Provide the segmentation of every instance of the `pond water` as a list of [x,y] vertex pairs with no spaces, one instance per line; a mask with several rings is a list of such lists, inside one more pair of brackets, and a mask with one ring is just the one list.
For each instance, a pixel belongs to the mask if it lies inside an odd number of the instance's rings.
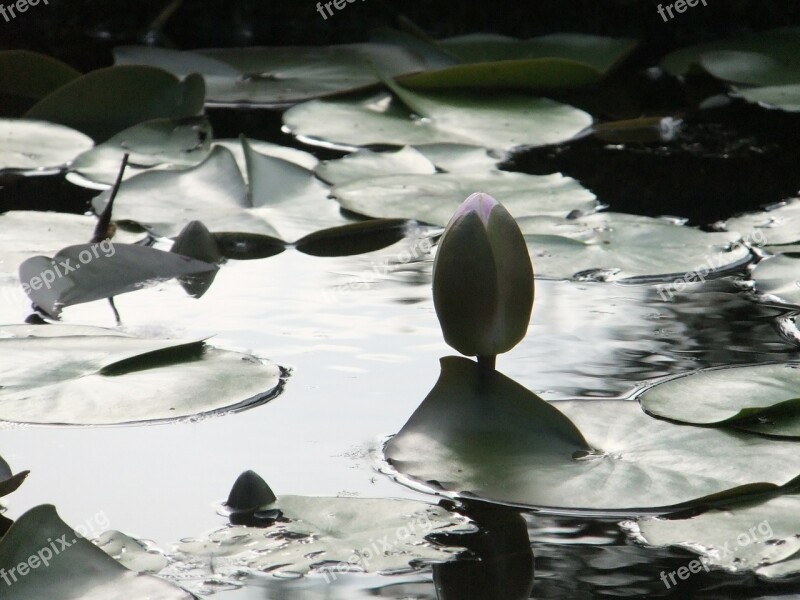
[[[395,245],[365,255],[336,258],[311,257],[290,249],[269,259],[228,262],[202,299],[189,298],[175,281],[115,298],[124,331],[138,335],[209,339],[211,345],[256,354],[289,369],[283,392],[271,402],[242,412],[147,426],[71,427],[5,426],[1,452],[11,465],[33,472],[24,485],[10,498],[8,516],[14,519],[34,504],[53,503],[67,523],[85,523],[102,512],[111,527],[164,546],[221,526],[226,520],[216,512],[239,472],[253,468],[280,494],[436,499],[388,477],[380,453],[382,441],[400,429],[437,380],[439,358],[453,353],[442,339],[431,298],[432,255],[416,252],[420,237],[437,231],[420,228]],[[652,286],[537,280],[536,299],[529,335],[516,349],[500,357],[496,368],[547,399],[625,397],[655,378],[709,366],[798,359],[798,347],[782,336],[778,322],[782,310],[753,303],[732,276],[696,285],[664,302]],[[615,518],[595,519],[529,513],[524,519],[537,561],[532,598],[664,597],[729,598],[797,598],[798,583],[764,584],[749,577],[705,572],[668,591],[658,575],[689,563],[690,553],[639,548],[627,541]],[[205,586],[223,600],[337,598],[436,599],[431,570],[389,577],[349,575],[327,585],[320,576],[288,581],[260,577]],[[105,301],[69,307],[62,316],[65,323],[115,327],[114,316]],[[19,323],[26,315],[26,302],[0,305],[0,323]]]

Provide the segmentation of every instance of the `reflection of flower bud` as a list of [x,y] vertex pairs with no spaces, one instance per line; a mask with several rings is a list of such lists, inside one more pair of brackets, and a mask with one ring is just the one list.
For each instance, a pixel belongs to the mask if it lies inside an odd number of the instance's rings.
[[448,224],[437,250],[433,274],[433,294],[435,307],[446,343],[467,356],[492,357],[509,350],[525,337],[531,314],[534,294],[533,271],[526,243],[517,223],[504,207],[488,194],[474,193],[460,206]]

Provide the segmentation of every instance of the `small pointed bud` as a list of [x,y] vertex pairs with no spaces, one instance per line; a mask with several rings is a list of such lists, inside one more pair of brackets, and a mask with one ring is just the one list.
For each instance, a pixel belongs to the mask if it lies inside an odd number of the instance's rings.
[[492,357],[509,350],[525,337],[530,319],[534,296],[534,282],[533,269],[525,240],[515,220],[501,204],[488,194],[475,193],[465,200],[449,222],[439,243],[434,266],[433,279],[434,305],[447,343],[461,353],[469,356]]

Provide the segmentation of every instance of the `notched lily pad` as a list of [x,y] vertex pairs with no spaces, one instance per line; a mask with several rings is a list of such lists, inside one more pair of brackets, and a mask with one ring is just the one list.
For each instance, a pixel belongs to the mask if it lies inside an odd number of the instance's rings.
[[209,347],[202,341],[140,339],[123,335],[106,335],[102,329],[88,328],[83,332],[59,336],[59,326],[48,325],[26,330],[25,337],[16,337],[20,333],[0,326],[0,375],[4,386],[0,391],[0,420],[45,424],[97,425],[181,419],[246,409],[267,401],[277,395],[281,386],[281,373],[279,367],[253,356]]
[[638,397],[643,409],[652,415],[691,424],[702,425],[724,426],[782,437],[800,437],[800,363],[742,366],[700,370],[655,384],[642,392]]
[[[4,582],[3,600],[73,600],[77,598],[84,600],[125,600],[133,598],[147,598],[151,600],[193,600],[191,594],[158,578],[130,571],[63,522],[52,505],[41,505],[30,510],[19,518],[0,541],[0,568],[11,583],[6,587]],[[20,571],[20,564],[27,567],[25,574]]]
[[72,128],[40,120],[18,119],[0,119],[0,171],[7,169],[27,171],[60,169],[84,152],[92,148],[93,142],[91,138]]
[[442,373],[435,387],[402,429],[385,447],[385,456],[400,473],[441,490],[503,504],[573,510],[640,512],[671,512],[677,508],[704,504],[716,498],[775,491],[800,471],[797,447],[793,442],[769,440],[743,433],[673,424],[648,417],[635,403],[627,400],[589,400],[548,403],[501,374],[463,358],[449,357],[442,359]]

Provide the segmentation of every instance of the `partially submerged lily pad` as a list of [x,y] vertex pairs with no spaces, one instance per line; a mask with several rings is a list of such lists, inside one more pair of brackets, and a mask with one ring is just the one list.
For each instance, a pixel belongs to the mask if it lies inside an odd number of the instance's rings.
[[182,78],[194,72],[204,76],[207,87],[207,101],[209,105],[283,105],[378,85],[380,76],[389,76],[416,71],[424,67],[424,63],[412,52],[392,45],[366,43],[320,47],[257,47],[184,51],[138,46],[117,47],[114,52],[117,64],[137,64],[163,68]]
[[498,198],[514,217],[519,219],[536,215],[548,215],[565,217],[574,211],[593,212],[600,206],[593,195],[573,179],[557,174],[541,176],[494,171],[476,175],[460,173],[443,174],[396,175],[372,178],[334,187],[331,193],[346,210],[375,218],[406,218],[443,226],[447,224],[456,208],[472,193],[478,190]]
[[706,232],[662,219],[617,213],[605,212],[570,218],[539,216],[519,219],[519,225],[526,236],[537,273],[539,277],[642,281],[694,280],[741,266],[751,258],[750,250],[739,242],[741,238],[737,232]]
[[[30,510],[19,518],[0,541],[0,569],[10,579],[12,572],[16,579],[4,588],[3,600],[73,600],[79,598],[83,600],[128,600],[132,598],[146,598],[150,600],[191,600],[195,596],[158,578],[130,571],[63,522],[52,505],[41,505]],[[19,568],[20,564],[29,567],[24,574]]]
[[700,560],[706,568],[716,568],[735,573],[754,572],[759,576],[768,579],[788,577],[800,574],[800,528],[797,517],[800,506],[800,495],[783,495],[758,503],[746,503],[727,506],[723,509],[712,509],[699,515],[684,519],[672,519],[644,518],[634,522],[622,523],[636,541],[652,546],[675,546],[687,549],[700,555]]
[[441,490],[498,503],[527,507],[545,507],[558,510],[649,511],[667,512],[679,506],[702,504],[715,497],[777,490],[800,472],[795,442],[766,440],[745,433],[670,424],[647,416],[636,403],[625,400],[589,400],[548,403],[500,373],[463,358],[449,357],[442,359],[442,373],[435,387],[402,429],[385,447],[386,458],[400,473]]
[[280,368],[253,356],[209,347],[202,341],[140,339],[128,336],[90,333],[91,329],[80,335],[58,336],[59,326],[39,326],[24,337],[5,337],[6,328],[0,327],[0,374],[3,384],[0,394],[0,420],[25,423],[91,425],[170,420],[241,410],[263,403],[276,395],[280,388]]
[[456,143],[505,150],[520,145],[540,145],[563,142],[592,123],[591,116],[576,108],[547,99],[505,94],[482,97],[464,93],[432,94],[418,94],[393,85],[394,90],[403,94],[402,100],[386,92],[363,100],[314,100],[291,108],[283,115],[284,123],[290,132],[313,142],[330,143],[346,147],[386,144],[399,146],[439,143]]
[[79,155],[92,148],[93,142],[91,138],[72,128],[40,120],[16,119],[0,119],[0,170],[9,169],[30,171],[60,169]]
[[273,504],[262,506],[262,510],[277,508],[283,516],[267,529],[231,526],[213,532],[206,538],[183,540],[170,558],[176,562],[174,568],[185,562],[212,561],[215,574],[228,577],[244,572],[268,574],[283,577],[298,576],[320,571],[329,578],[345,572],[386,573],[407,571],[425,564],[452,560],[461,549],[438,546],[425,540],[427,535],[475,531],[468,521],[437,506],[417,501],[387,499],[314,497],[279,495]]
[[701,370],[673,378],[649,387],[638,396],[643,409],[652,415],[690,424],[724,426],[777,436],[800,437],[800,364],[765,364]]

